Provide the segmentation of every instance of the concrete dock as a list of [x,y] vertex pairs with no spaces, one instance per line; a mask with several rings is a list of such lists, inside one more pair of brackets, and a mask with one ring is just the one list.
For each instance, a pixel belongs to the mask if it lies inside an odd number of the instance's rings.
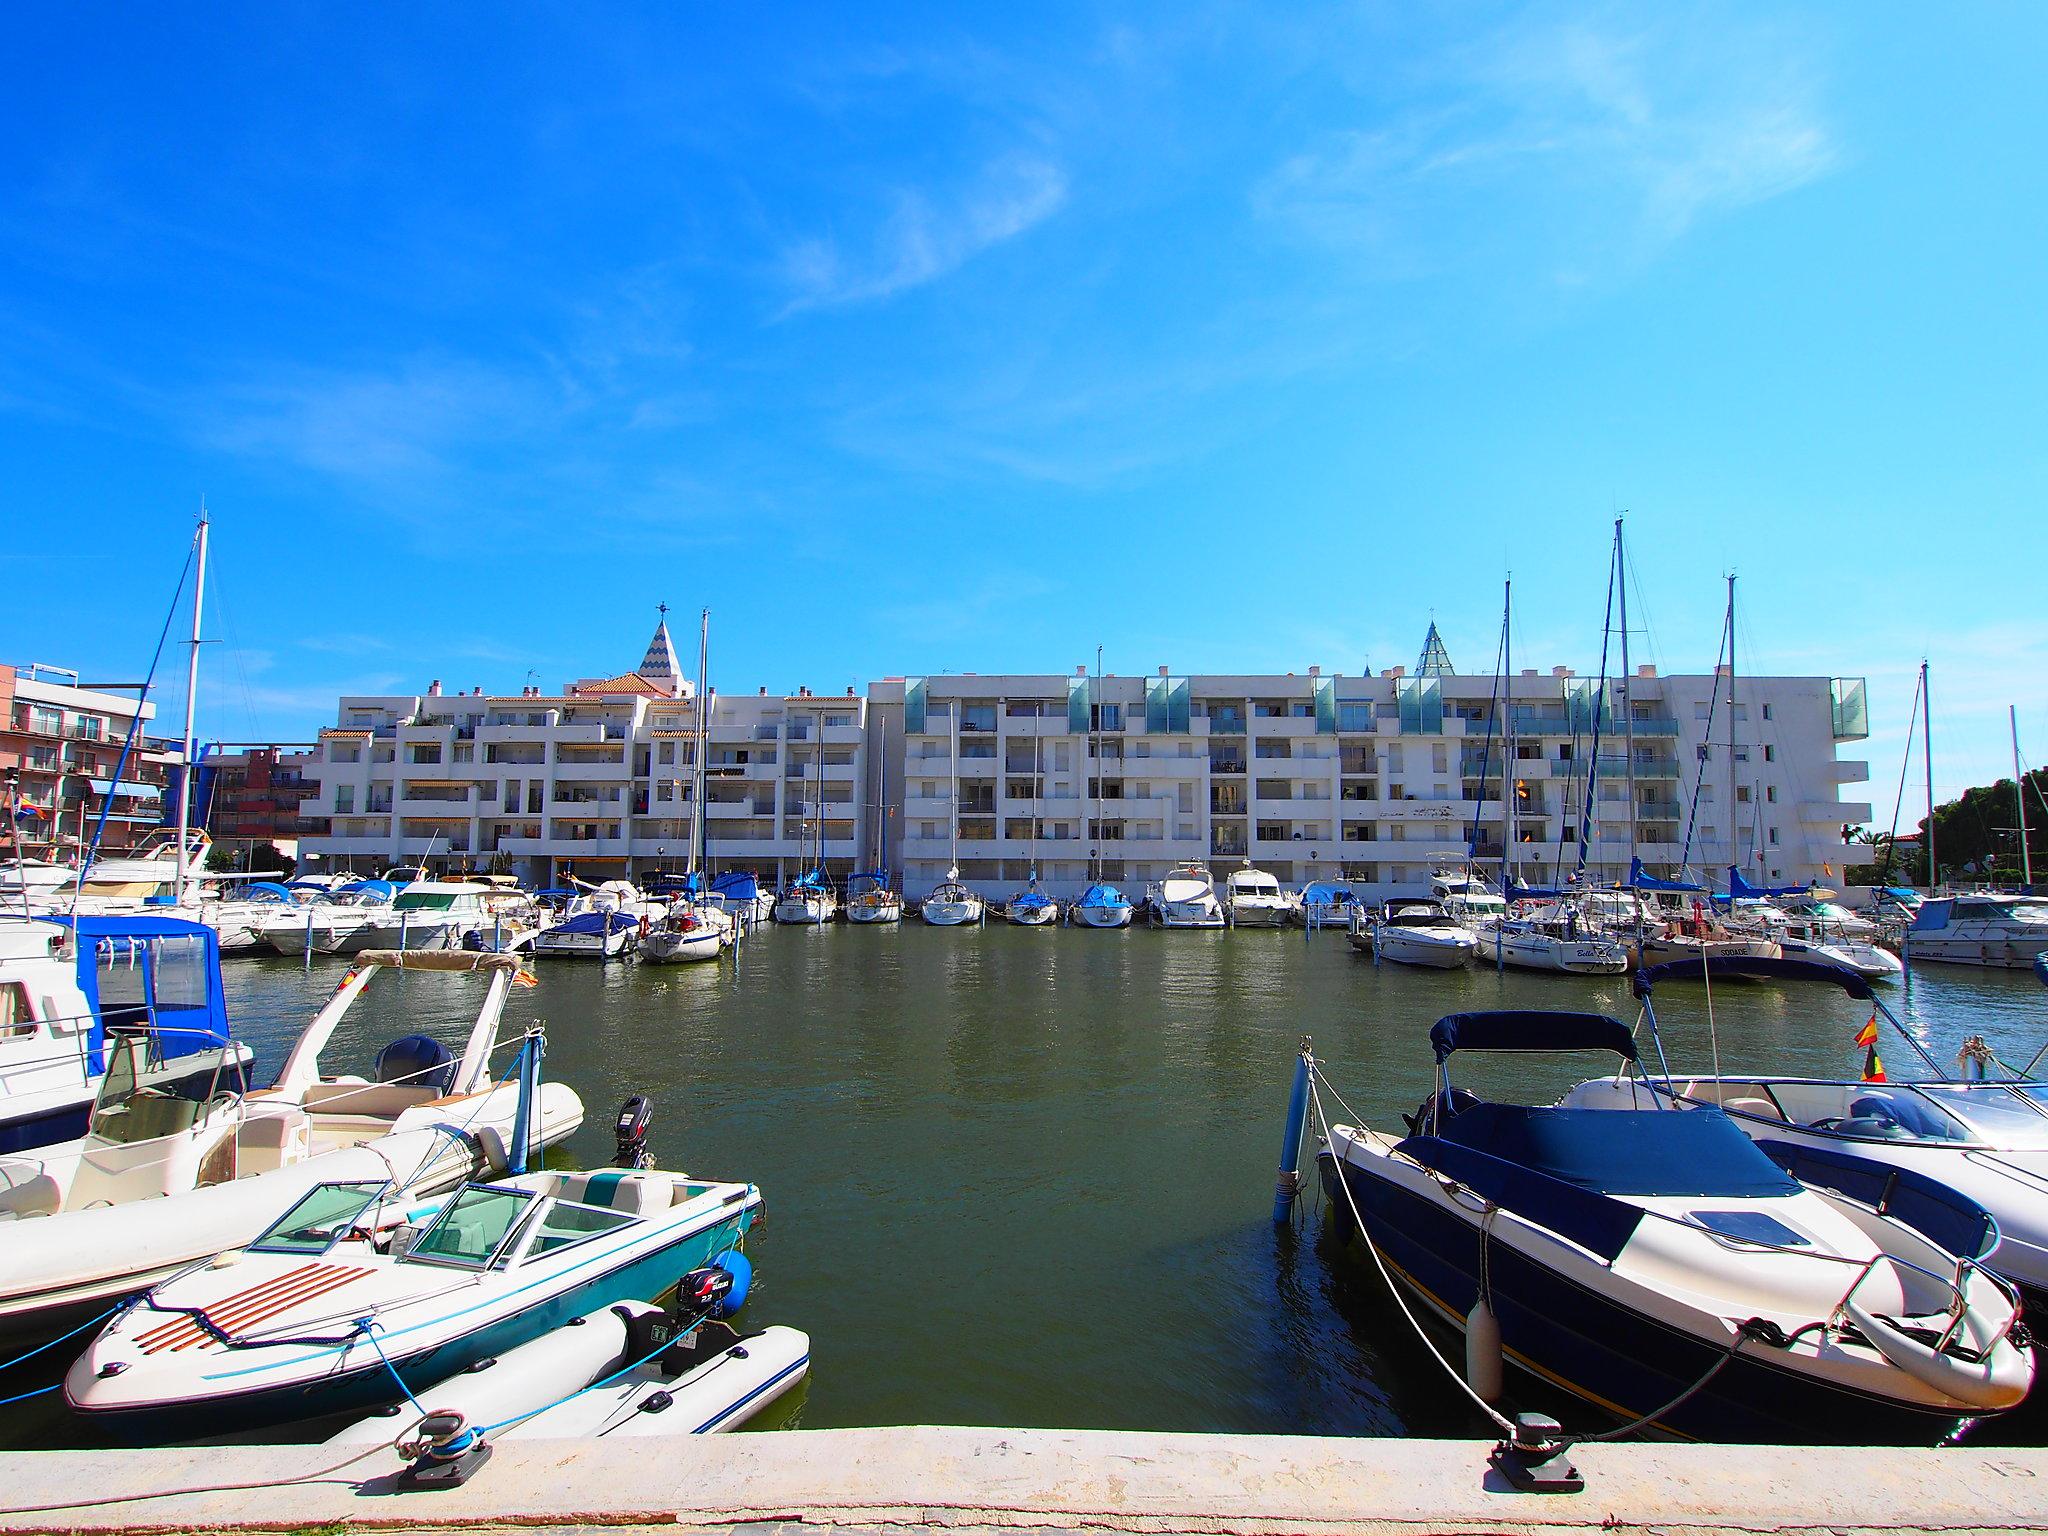
[[466,1487],[441,1493],[394,1493],[397,1455],[381,1446],[345,1468],[338,1448],[313,1446],[196,1450],[10,1453],[0,1457],[0,1531],[298,1530],[345,1526],[396,1530],[631,1529],[653,1525],[724,1531],[737,1527],[876,1532],[1111,1531],[1239,1536],[1351,1532],[1931,1532],[2048,1530],[2048,1450],[1898,1450],[1587,1444],[1573,1452],[1588,1487],[1576,1496],[1510,1492],[1477,1442],[922,1427],[794,1432],[667,1440],[506,1443]]

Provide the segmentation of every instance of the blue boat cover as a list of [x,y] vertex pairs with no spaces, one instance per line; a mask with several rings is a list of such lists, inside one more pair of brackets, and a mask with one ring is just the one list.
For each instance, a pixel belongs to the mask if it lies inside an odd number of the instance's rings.
[[1528,900],[1555,899],[1566,895],[1565,891],[1559,888],[1527,886],[1514,879],[1509,879],[1504,894],[1506,900],[1511,903]]
[[1610,1261],[1619,1255],[1644,1217],[1641,1209],[1514,1162],[1450,1140],[1432,1136],[1414,1136],[1401,1141],[1396,1148],[1424,1165],[1456,1179],[1501,1208],[1511,1210]]
[[616,911],[587,911],[575,915],[547,930],[547,934],[609,934],[638,926],[638,918]]
[[1800,895],[1807,894],[1811,887],[1807,885],[1760,887],[1752,885],[1743,877],[1738,867],[1728,866],[1729,886],[1727,896],[1732,899],[1750,899]]
[[1984,1208],[1946,1184],[1916,1172],[1872,1158],[1830,1148],[1819,1148],[1766,1139],[1757,1143],[1767,1155],[1804,1184],[1827,1189],[1905,1223],[1952,1255],[1980,1259],[1995,1241],[1996,1225]]
[[1631,870],[1625,885],[1631,888],[1656,892],[1700,892],[1706,889],[1702,885],[1648,876],[1639,856],[1631,859]]
[[1610,1050],[1633,1062],[1637,1059],[1636,1045],[1628,1026],[1610,1016],[1586,1012],[1539,1010],[1505,1010],[1455,1014],[1438,1019],[1429,1036],[1438,1063],[1459,1049],[1522,1051]]
[[119,968],[136,976],[158,1055],[174,1057],[229,1044],[230,1036],[222,992],[217,931],[209,926],[180,919],[145,916],[82,916],[39,919],[74,931],[77,979],[94,1018],[87,1046],[97,1066],[104,1067],[104,1027],[101,968]]
[[1041,891],[1033,890],[1026,890],[1013,897],[1010,902],[1011,908],[1018,908],[1036,910],[1053,904],[1051,898]]
[[1098,882],[1090,885],[1079,899],[1078,905],[1087,908],[1106,908],[1128,906],[1129,901],[1118,888],[1111,884]]
[[1303,906],[1337,906],[1353,904],[1357,899],[1354,892],[1346,885],[1323,881],[1314,881],[1304,886],[1301,895]]
[[1810,980],[1832,983],[1841,987],[1853,998],[1868,1000],[1874,997],[1868,981],[1849,969],[1829,962],[1792,958],[1742,957],[1718,958],[1691,957],[1659,963],[1636,971],[1631,988],[1638,998],[1648,998],[1655,984],[1668,980],[1694,980],[1720,978]]
[[368,893],[383,899],[395,898],[397,887],[391,882],[379,879],[370,879],[350,883],[341,887],[335,895]]
[[258,881],[250,883],[244,887],[246,897],[250,899],[260,898],[290,902],[293,898],[291,888],[275,882]]
[[797,876],[787,888],[792,893],[806,893],[822,891],[827,887],[822,869],[815,869]]
[[888,886],[886,871],[856,871],[848,876],[847,890],[849,895],[865,889],[886,890]]
[[711,888],[714,894],[733,900],[749,901],[756,899],[760,893],[756,875],[749,871],[731,871],[713,878]]
[[1739,1198],[1781,1197],[1797,1193],[1800,1185],[1718,1108],[1625,1110],[1537,1107],[1482,1101],[1443,1122],[1435,1139],[1460,1145],[1597,1194],[1613,1196],[1665,1196]]

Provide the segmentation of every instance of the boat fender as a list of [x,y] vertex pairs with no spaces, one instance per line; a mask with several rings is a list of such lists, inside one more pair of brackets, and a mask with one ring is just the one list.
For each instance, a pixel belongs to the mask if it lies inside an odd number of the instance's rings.
[[1498,1321],[1485,1297],[1481,1295],[1466,1318],[1466,1381],[1477,1396],[1489,1403],[1497,1402],[1504,1393],[1504,1370],[1501,1332]]
[[1869,1343],[1890,1363],[1926,1385],[1970,1407],[1992,1411],[2012,1408],[2026,1395],[2032,1376],[2032,1363],[2027,1351],[1993,1346],[1980,1361],[1971,1362],[1932,1347],[1851,1299],[1844,1304],[1844,1311]]

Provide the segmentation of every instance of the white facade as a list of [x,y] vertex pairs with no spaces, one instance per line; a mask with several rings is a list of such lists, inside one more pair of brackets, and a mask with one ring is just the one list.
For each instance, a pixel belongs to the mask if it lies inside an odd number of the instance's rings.
[[[746,868],[777,884],[821,859],[835,879],[867,866],[898,871],[906,894],[922,896],[957,862],[962,879],[989,897],[1009,895],[1036,870],[1049,893],[1071,897],[1099,876],[1136,891],[1180,861],[1205,861],[1221,876],[1245,858],[1291,885],[1338,877],[1375,896],[1424,890],[1432,863],[1476,843],[1483,866],[1540,887],[1583,870],[1596,883],[1626,878],[1633,850],[1653,875],[1722,874],[1734,862],[1755,883],[1839,882],[1851,853],[1842,828],[1869,819],[1869,804],[1841,799],[1841,786],[1867,781],[1868,763],[1838,758],[1839,745],[1866,736],[1861,682],[1822,678],[1739,678],[1731,723],[1725,676],[1659,676],[1648,667],[1605,687],[1564,670],[1519,673],[1505,692],[1492,675],[1264,676],[974,675],[880,680],[865,696],[712,696],[709,727],[705,848],[713,871]],[[634,674],[572,685],[561,694],[347,697],[308,774],[321,784],[305,815],[329,818],[329,833],[303,845],[331,865],[490,864],[540,883],[682,868],[696,827],[691,772],[696,705],[681,680]],[[1598,716],[1600,772],[1589,817],[1581,793]]]

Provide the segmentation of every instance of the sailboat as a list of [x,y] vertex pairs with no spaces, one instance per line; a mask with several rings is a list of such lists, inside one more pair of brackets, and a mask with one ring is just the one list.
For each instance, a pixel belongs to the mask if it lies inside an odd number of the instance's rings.
[[664,917],[642,938],[638,953],[643,961],[659,964],[713,961],[735,941],[736,921],[722,906],[705,899],[703,870],[706,838],[706,809],[705,800],[708,696],[706,691],[708,660],[708,607],[700,615],[700,646],[693,755],[693,828],[683,896],[671,902]]
[[952,716],[952,739],[951,743],[952,783],[950,830],[951,859],[946,879],[929,894],[920,905],[920,916],[926,923],[936,926],[961,926],[980,923],[985,915],[985,905],[980,895],[961,883],[957,860],[958,824],[958,799],[960,791],[957,703]]
[[822,792],[817,781],[817,771],[822,761],[822,746],[814,758],[813,799],[805,804],[804,827],[814,836],[812,867],[794,878],[778,898],[773,909],[773,920],[781,925],[816,926],[830,922],[839,909],[838,897],[822,864]]
[[1012,896],[1003,909],[1003,917],[1010,923],[1022,926],[1049,926],[1058,922],[1059,904],[1040,888],[1036,860],[1036,845],[1039,826],[1038,807],[1043,797],[1042,738],[1033,736],[1033,814],[1031,824],[1032,863],[1026,887]]
[[[1133,904],[1117,886],[1102,879],[1096,840],[1099,836],[1100,802],[1100,767],[1096,726],[1101,706],[1091,690],[1088,721],[1087,758],[1083,766],[1090,788],[1090,884],[1078,899],[1070,903],[1067,910],[1068,921],[1076,925],[1105,929],[1127,928],[1135,912]],[[1101,650],[1098,646],[1095,687],[1099,688],[1101,669]]]
[[869,853],[876,867],[854,872],[848,879],[848,897],[845,910],[848,921],[866,926],[900,922],[903,914],[902,894],[891,887],[886,868],[886,850],[884,846],[886,771],[882,754],[877,752],[876,794],[872,797],[875,813],[873,842]]

